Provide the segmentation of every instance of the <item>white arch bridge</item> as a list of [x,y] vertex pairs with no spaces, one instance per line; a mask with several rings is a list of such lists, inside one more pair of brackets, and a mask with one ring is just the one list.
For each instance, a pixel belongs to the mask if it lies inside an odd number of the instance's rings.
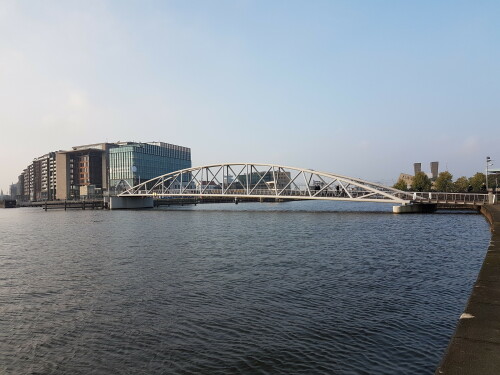
[[391,203],[404,206],[412,203],[460,205],[480,205],[488,202],[488,194],[424,193],[407,192],[364,180],[331,173],[272,164],[244,163],[226,163],[201,166],[171,172],[143,182],[120,193],[118,197],[189,198],[204,198],[244,200],[276,200],[280,201],[295,200],[321,200],[371,202]]

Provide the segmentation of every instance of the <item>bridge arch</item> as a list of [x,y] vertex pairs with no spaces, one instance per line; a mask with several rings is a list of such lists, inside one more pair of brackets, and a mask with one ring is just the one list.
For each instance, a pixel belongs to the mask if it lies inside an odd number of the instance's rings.
[[204,197],[246,199],[308,200],[328,200],[373,202],[403,204],[410,203],[411,195],[407,192],[357,178],[349,177],[331,173],[274,164],[250,163],[222,163],[188,168],[165,174],[143,182],[126,190],[118,196],[123,197],[155,197],[159,198],[174,197]]

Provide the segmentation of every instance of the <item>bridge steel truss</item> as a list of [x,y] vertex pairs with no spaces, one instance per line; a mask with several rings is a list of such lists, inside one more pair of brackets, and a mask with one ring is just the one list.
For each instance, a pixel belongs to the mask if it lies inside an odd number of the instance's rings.
[[360,179],[306,169],[270,164],[244,163],[225,163],[189,168],[169,173],[143,182],[122,192],[119,196],[124,197],[149,197],[164,198],[171,197],[224,198],[265,200],[272,199],[283,201],[288,200],[328,200],[391,203],[404,205],[410,203],[412,197],[410,193]]

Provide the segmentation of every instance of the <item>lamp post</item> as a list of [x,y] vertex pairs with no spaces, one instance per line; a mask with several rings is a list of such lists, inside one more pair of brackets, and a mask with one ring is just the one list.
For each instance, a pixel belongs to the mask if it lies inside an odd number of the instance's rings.
[[494,164],[489,164],[493,161],[488,155],[486,158],[486,190],[488,193],[488,167]]

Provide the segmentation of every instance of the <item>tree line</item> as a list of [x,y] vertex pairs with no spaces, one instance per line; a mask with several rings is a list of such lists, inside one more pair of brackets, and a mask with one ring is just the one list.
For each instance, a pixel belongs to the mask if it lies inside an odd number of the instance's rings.
[[[453,176],[448,170],[440,173],[434,182],[423,172],[418,172],[414,177],[410,189],[404,180],[400,178],[396,184],[392,187],[404,191],[411,191],[426,192],[430,191],[464,193],[465,192],[473,192],[482,193],[486,192],[486,177],[484,173],[478,172],[473,176],[468,178],[464,176],[460,177],[453,181]],[[495,175],[488,175],[488,188],[495,188],[497,184],[497,180]]]

